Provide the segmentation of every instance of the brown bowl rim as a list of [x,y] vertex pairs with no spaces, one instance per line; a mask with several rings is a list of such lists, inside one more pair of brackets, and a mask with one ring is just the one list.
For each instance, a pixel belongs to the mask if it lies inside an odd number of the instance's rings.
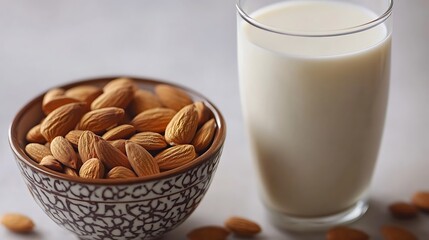
[[178,175],[206,162],[215,154],[219,152],[223,146],[226,136],[226,124],[224,118],[221,113],[215,105],[203,95],[189,88],[179,84],[153,78],[134,76],[115,75],[110,76],[87,78],[52,87],[58,87],[67,89],[78,85],[102,83],[111,80],[122,77],[127,77],[133,79],[139,83],[146,84],[153,86],[157,84],[167,84],[181,89],[189,93],[202,99],[212,112],[217,124],[217,129],[212,144],[206,151],[191,162],[179,167],[156,175],[122,179],[88,179],[66,175],[66,174],[56,172],[47,168],[41,167],[33,160],[26,155],[24,150],[19,145],[16,135],[16,126],[19,121],[25,114],[29,108],[41,101],[46,91],[24,104],[15,116],[9,128],[9,143],[12,150],[19,160],[35,171],[49,176],[53,178],[82,184],[93,185],[104,185],[108,186],[144,183],[156,180],[168,178]]

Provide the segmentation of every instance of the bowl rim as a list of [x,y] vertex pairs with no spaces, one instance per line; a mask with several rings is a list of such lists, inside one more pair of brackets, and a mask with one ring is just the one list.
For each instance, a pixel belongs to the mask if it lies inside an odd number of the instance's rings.
[[224,118],[219,110],[211,101],[201,94],[189,88],[179,84],[153,78],[147,77],[124,75],[112,75],[110,76],[94,77],[86,78],[55,86],[48,89],[57,88],[62,88],[67,89],[79,85],[87,84],[91,85],[103,83],[111,80],[124,77],[133,79],[138,83],[153,86],[160,84],[166,84],[183,90],[201,99],[212,112],[217,125],[217,129],[211,145],[205,152],[190,162],[174,169],[150,176],[120,179],[87,179],[63,174],[41,166],[27,155],[22,147],[20,147],[16,129],[18,123],[29,109],[36,104],[40,103],[47,90],[32,99],[23,105],[15,115],[9,128],[8,135],[9,144],[17,159],[33,170],[53,178],[81,184],[94,185],[103,185],[107,186],[124,185],[143,183],[169,178],[178,175],[206,162],[210,160],[212,156],[218,153],[222,149],[226,136],[226,124]]

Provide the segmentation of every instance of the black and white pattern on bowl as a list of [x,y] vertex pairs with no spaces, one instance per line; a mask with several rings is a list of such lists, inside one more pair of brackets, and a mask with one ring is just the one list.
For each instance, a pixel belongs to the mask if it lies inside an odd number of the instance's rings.
[[218,163],[222,148],[210,158],[209,160],[186,171],[170,177],[137,184],[107,186],[86,184],[63,180],[51,177],[36,171],[18,159],[18,165],[27,186],[37,203],[53,221],[76,234],[81,239],[101,240],[110,239],[156,239],[177,226],[191,214],[201,201],[210,184]]

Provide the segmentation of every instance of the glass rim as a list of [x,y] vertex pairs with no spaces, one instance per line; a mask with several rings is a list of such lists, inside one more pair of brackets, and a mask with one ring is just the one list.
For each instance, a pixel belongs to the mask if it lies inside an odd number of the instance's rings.
[[306,32],[286,31],[273,27],[263,24],[254,19],[242,8],[242,4],[243,0],[236,0],[236,7],[237,11],[243,20],[254,26],[263,30],[278,34],[291,36],[304,37],[329,37],[346,35],[361,32],[372,28],[384,22],[389,18],[392,13],[393,7],[393,0],[387,0],[389,5],[385,12],[376,18],[368,22],[354,26],[329,31],[317,32]]

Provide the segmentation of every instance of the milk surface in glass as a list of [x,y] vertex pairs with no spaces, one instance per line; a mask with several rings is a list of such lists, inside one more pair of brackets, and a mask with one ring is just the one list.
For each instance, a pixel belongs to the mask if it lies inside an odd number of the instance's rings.
[[[241,97],[244,115],[254,156],[262,183],[261,190],[265,204],[273,210],[298,217],[318,217],[337,213],[352,207],[366,192],[369,186],[377,156],[383,129],[388,91],[389,78],[391,37],[384,22],[371,29],[356,33],[332,37],[300,37],[278,34],[263,30],[241,21],[238,26],[238,54]],[[359,25],[375,19],[378,15],[362,7],[348,3],[319,1],[291,1],[265,7],[253,13],[251,17],[260,23],[276,28],[303,32],[322,33]]]

